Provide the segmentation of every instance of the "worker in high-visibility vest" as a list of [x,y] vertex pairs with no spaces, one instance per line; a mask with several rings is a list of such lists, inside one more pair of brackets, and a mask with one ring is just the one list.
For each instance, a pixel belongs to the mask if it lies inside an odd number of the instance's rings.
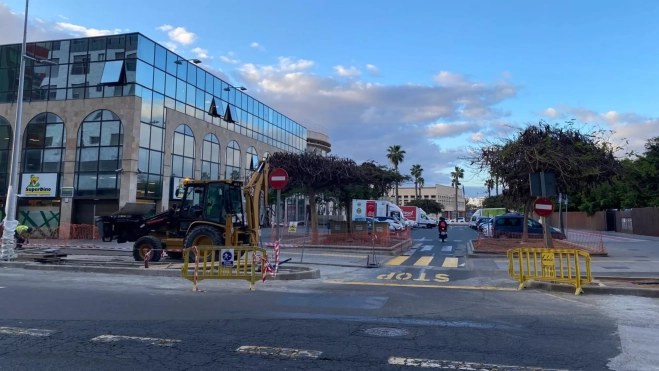
[[28,242],[31,235],[31,233],[35,230],[31,227],[30,227],[23,225],[18,225],[16,228],[14,236],[16,240],[16,249],[20,249],[24,248],[22,247],[23,243]]

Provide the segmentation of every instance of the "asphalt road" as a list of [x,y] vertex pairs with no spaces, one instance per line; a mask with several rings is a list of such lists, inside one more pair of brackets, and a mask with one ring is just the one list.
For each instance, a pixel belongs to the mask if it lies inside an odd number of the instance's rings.
[[440,360],[575,370],[655,370],[659,361],[653,337],[659,329],[656,301],[641,298],[583,297],[526,290],[521,292],[480,289],[460,289],[326,284],[328,278],[349,277],[353,269],[337,268],[322,280],[298,281],[269,281],[259,283],[255,292],[248,292],[246,282],[202,282],[205,292],[191,292],[189,282],[175,278],[137,277],[1,269],[0,277],[0,370],[264,370],[405,370],[418,368],[400,364],[437,365],[431,360]]

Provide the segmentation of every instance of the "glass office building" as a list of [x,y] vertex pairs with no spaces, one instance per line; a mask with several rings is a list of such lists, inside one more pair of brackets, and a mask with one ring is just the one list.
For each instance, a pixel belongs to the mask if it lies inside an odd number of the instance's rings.
[[[113,212],[126,202],[152,202],[157,212],[167,208],[175,197],[173,191],[183,178],[206,179],[243,179],[251,174],[259,159],[275,151],[301,152],[307,150],[307,128],[245,93],[245,88],[233,86],[196,65],[199,61],[186,59],[138,33],[99,37],[28,43],[27,55],[45,63],[27,59],[25,78],[22,143],[19,173],[20,177],[19,221],[38,227],[67,223],[90,224],[95,216]],[[18,87],[21,45],[0,45],[0,185],[6,188],[9,158]]]

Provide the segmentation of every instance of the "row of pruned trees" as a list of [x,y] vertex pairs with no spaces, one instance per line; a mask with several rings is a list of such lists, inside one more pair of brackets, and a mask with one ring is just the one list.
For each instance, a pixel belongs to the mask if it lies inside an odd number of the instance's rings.
[[321,195],[326,200],[331,198],[339,207],[345,207],[350,215],[351,199],[378,199],[386,195],[397,185],[407,180],[407,176],[402,175],[396,170],[371,161],[358,164],[349,158],[342,158],[332,155],[324,156],[315,152],[292,153],[288,152],[275,152],[268,159],[271,169],[282,168],[289,173],[289,181],[286,187],[282,192],[284,195],[303,194],[309,198],[312,232],[315,237],[318,231],[318,221],[317,204]]

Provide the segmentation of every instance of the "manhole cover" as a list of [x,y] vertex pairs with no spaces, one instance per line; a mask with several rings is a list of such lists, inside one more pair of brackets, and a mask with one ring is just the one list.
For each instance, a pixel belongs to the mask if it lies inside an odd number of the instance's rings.
[[373,336],[386,337],[396,337],[409,335],[409,331],[404,329],[396,328],[379,327],[377,328],[370,328],[362,330],[364,334]]

